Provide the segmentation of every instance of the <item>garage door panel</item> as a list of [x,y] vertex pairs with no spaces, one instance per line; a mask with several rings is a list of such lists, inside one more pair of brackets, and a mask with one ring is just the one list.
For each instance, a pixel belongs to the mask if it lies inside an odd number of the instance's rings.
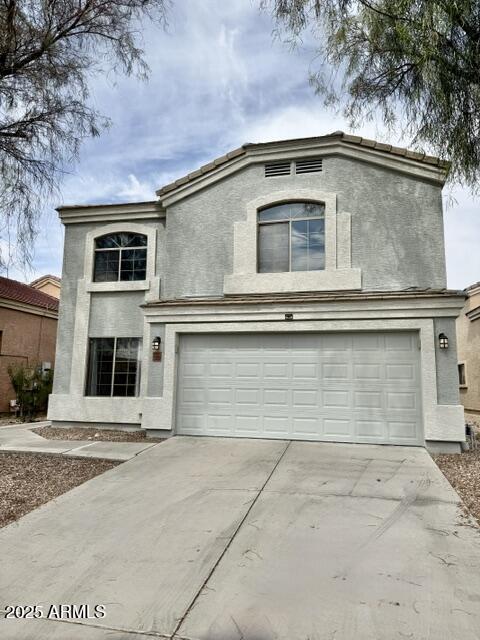
[[288,407],[290,403],[290,389],[263,389],[263,402],[267,407],[274,406]]
[[220,362],[210,362],[208,365],[208,375],[213,378],[218,378],[222,379],[234,377],[234,368],[231,362]]
[[388,421],[387,426],[388,431],[388,435],[390,439],[396,439],[401,440],[408,441],[415,438],[416,431],[417,427],[415,420],[409,422],[403,421]]
[[347,363],[330,363],[326,362],[328,363],[323,363],[321,371],[321,376],[325,381],[332,380],[348,380],[351,376],[350,369],[350,365]]
[[235,404],[240,405],[250,405],[258,407],[260,403],[260,390],[253,388],[238,388],[234,390],[235,392]]
[[388,409],[413,410],[417,409],[417,403],[417,394],[413,391],[386,391],[386,401]]
[[387,333],[385,336],[385,349],[387,353],[392,351],[396,352],[401,351],[401,352],[418,350],[418,339],[415,334],[401,333],[403,334]]
[[358,437],[364,439],[372,439],[376,441],[385,439],[385,424],[380,420],[355,420],[355,432]]
[[219,413],[209,412],[207,415],[207,421],[209,430],[213,432],[218,433],[228,434],[233,433],[232,417],[232,413]]
[[323,421],[323,436],[325,439],[340,440],[353,440],[352,423],[350,420],[335,418],[325,418]]
[[375,364],[369,363],[362,363],[360,364],[354,364],[353,369],[353,376],[355,380],[360,380],[379,381],[384,379],[383,370],[383,365],[376,363]]
[[405,363],[401,364],[386,364],[386,378],[388,382],[394,380],[398,381],[407,380],[414,382],[417,378],[415,366],[413,364],[409,364]]
[[265,380],[274,380],[278,379],[289,380],[290,378],[290,364],[283,361],[279,362],[264,362],[263,367],[263,376]]
[[360,353],[366,351],[368,352],[377,351],[380,349],[380,343],[383,342],[383,336],[378,334],[368,333],[362,334],[356,334],[352,336],[352,340],[351,345],[353,350]]
[[296,408],[303,409],[307,407],[317,410],[321,400],[320,398],[321,396],[320,392],[316,389],[292,389],[292,406],[295,411]]
[[261,418],[256,415],[236,415],[234,418],[235,430],[245,434],[249,434],[254,435],[258,432],[260,428]]
[[294,417],[292,420],[292,435],[301,436],[309,436],[309,437],[317,435],[322,432],[322,420],[317,417]]
[[327,409],[345,409],[349,407],[351,402],[350,397],[350,392],[346,390],[328,389],[323,390],[323,407]]
[[268,415],[263,417],[263,431],[271,437],[275,434],[280,437],[288,437],[290,433],[290,420],[287,416],[282,416]]
[[275,334],[259,335],[232,334],[182,337],[178,373],[176,428],[179,433],[213,435],[407,444],[422,444],[419,353],[416,333],[401,333]]
[[385,405],[385,401],[384,396],[381,391],[356,391],[353,395],[354,407],[360,409],[364,408],[373,409],[383,409]]

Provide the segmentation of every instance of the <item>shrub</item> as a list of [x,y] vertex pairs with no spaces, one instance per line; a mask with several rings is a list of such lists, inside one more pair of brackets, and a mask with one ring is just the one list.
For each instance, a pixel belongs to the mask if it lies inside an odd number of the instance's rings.
[[20,414],[24,422],[33,420],[39,412],[46,410],[48,402],[48,397],[52,390],[53,376],[53,370],[43,371],[41,366],[29,367],[23,365],[10,365],[8,368],[8,373],[17,398],[17,402],[20,408]]

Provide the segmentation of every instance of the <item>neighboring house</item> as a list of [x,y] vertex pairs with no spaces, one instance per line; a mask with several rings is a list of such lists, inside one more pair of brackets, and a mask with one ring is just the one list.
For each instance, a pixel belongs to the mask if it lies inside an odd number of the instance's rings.
[[61,283],[61,279],[56,276],[49,274],[47,274],[31,282],[29,285],[45,293],[58,299],[60,298]]
[[480,281],[465,289],[467,297],[465,304],[456,322],[458,349],[458,372],[460,391],[460,400],[468,414],[475,414],[477,423],[480,419]]
[[58,300],[26,284],[8,278],[0,277],[0,413],[10,411],[10,401],[16,398],[15,392],[11,384],[8,372],[9,365],[43,366],[44,370],[54,367],[58,311]]
[[338,132],[326,136],[242,146],[158,191],[155,202],[63,207],[58,210],[65,227],[65,249],[55,383],[49,411],[50,418],[59,425],[100,423],[143,427],[153,435],[179,434],[418,445],[455,452],[464,438],[463,407],[459,404],[455,323],[465,297],[457,291],[447,291],[441,194],[447,167],[439,159]]

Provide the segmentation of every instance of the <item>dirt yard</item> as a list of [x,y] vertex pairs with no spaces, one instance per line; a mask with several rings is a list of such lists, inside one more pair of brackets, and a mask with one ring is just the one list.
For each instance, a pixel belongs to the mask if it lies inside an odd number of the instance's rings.
[[469,511],[480,524],[480,446],[477,449],[459,454],[440,454],[433,457],[435,461],[441,470],[460,496]]
[[[79,440],[83,441],[88,440],[122,442],[141,442],[146,440],[146,433],[144,430],[138,431],[129,431],[89,428],[67,428],[41,427],[31,430],[35,433],[47,439],[56,440]],[[148,438],[148,442],[161,442],[165,439],[159,438]]]
[[19,453],[0,452],[0,528],[14,521],[43,504],[94,477],[114,467],[120,463],[105,460],[91,459],[69,459],[65,457]]

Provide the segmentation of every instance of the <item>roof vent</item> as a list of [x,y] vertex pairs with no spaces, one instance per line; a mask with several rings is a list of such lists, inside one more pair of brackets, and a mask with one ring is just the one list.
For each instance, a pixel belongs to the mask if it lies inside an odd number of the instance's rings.
[[301,160],[297,160],[295,164],[295,170],[296,174],[313,173],[322,171],[322,158],[309,158]]
[[283,161],[281,162],[274,162],[265,164],[265,177],[272,177],[277,176],[290,175],[291,169],[291,161]]

